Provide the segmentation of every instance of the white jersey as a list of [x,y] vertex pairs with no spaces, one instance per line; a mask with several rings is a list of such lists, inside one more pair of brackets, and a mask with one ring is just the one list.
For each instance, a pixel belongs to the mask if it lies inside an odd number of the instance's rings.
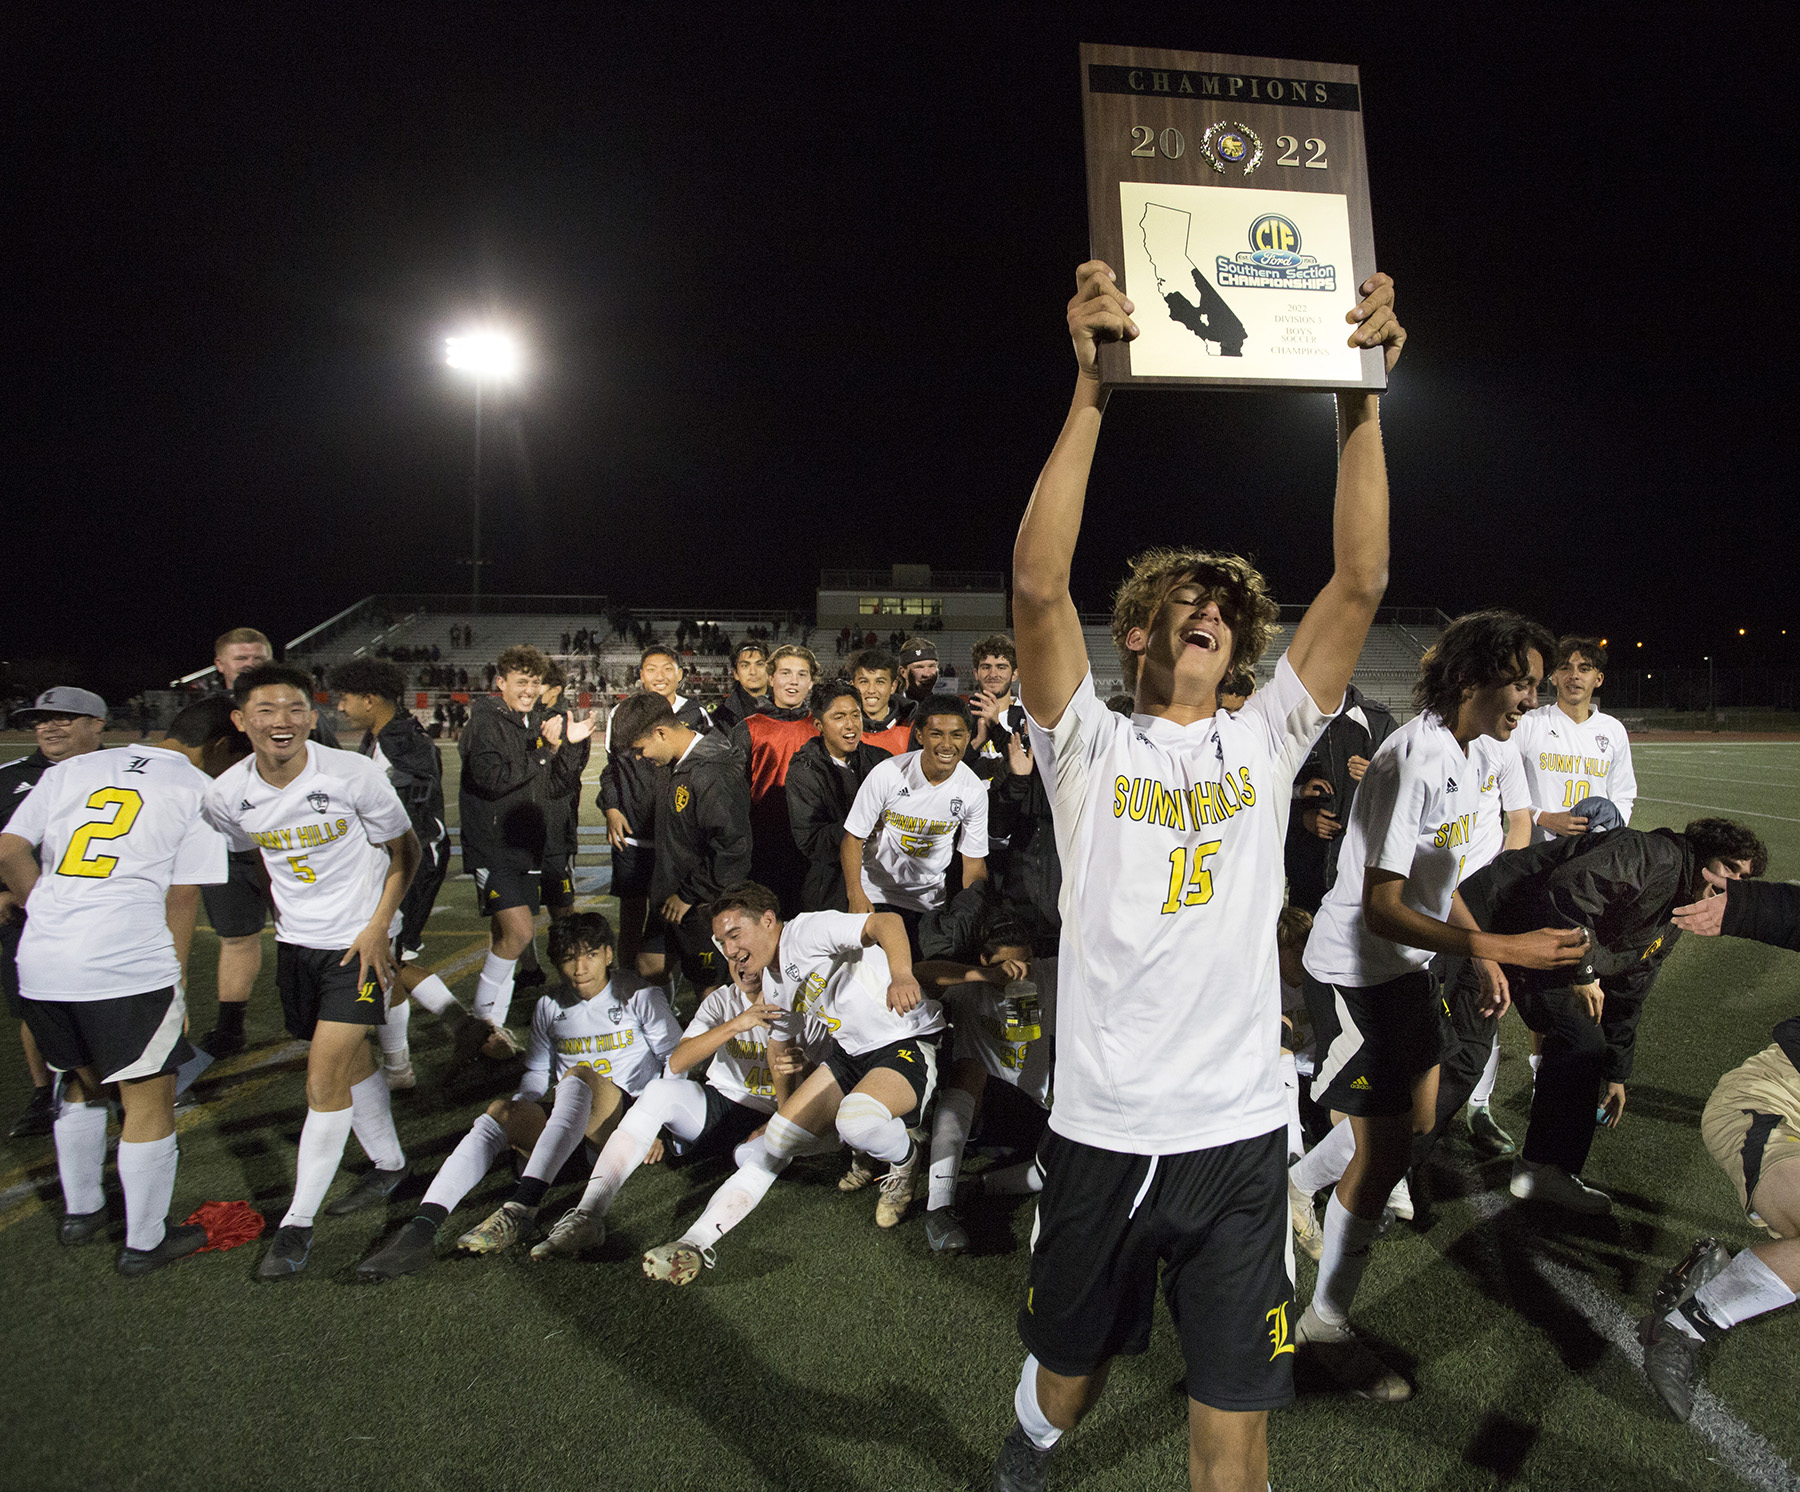
[[680,1039],[681,1031],[660,985],[644,984],[622,1000],[617,977],[590,999],[583,1000],[566,985],[540,996],[533,1015],[524,1070],[516,1099],[542,1099],[571,1069],[585,1064],[633,1097],[664,1072],[667,1058]]
[[1396,944],[1369,931],[1363,913],[1364,870],[1379,869],[1406,877],[1403,904],[1436,921],[1447,921],[1455,891],[1464,874],[1477,868],[1471,854],[1480,847],[1482,815],[1498,811],[1497,780],[1512,745],[1482,735],[1470,743],[1466,756],[1447,726],[1426,711],[1396,730],[1380,747],[1358,787],[1339,855],[1339,874],[1317,914],[1302,962],[1307,972],[1320,982],[1354,988],[1374,987],[1425,967],[1434,955],[1429,951]]
[[946,1022],[939,1001],[928,996],[906,1014],[896,1014],[886,1004],[891,972],[885,952],[877,945],[864,948],[860,940],[867,917],[863,914],[821,912],[800,914],[784,924],[776,957],[763,974],[763,999],[793,1013],[776,1022],[774,1034],[785,1042],[804,1039],[803,1017],[812,1016],[825,1026],[840,1049],[853,1057],[908,1039],[943,1031]]
[[50,767],[13,814],[4,831],[28,841],[38,853],[42,869],[26,904],[27,917],[16,956],[21,991],[26,998],[50,1001],[97,1001],[150,992],[176,985],[182,976],[165,910],[169,886],[218,884],[227,879],[226,841],[202,818],[202,805],[213,782],[179,753],[158,747],[130,747],[84,753]]
[[944,988],[940,996],[948,1011],[954,1035],[956,1059],[978,1059],[990,1077],[1014,1087],[1045,1110],[1052,1106],[1052,1056],[1056,1014],[1056,959],[1033,959],[1029,978],[1038,988],[1040,1036],[1027,1042],[1007,1039],[1003,989],[984,982],[968,982]]
[[[1610,799],[1628,826],[1638,792],[1626,728],[1615,718],[1595,709],[1585,722],[1577,723],[1556,701],[1526,713],[1512,738],[1523,764],[1533,808],[1539,811],[1567,812],[1588,796]],[[1543,842],[1551,837],[1548,830],[1534,827],[1533,842]]]
[[[767,1030],[759,1027],[735,1034],[714,1052],[706,1068],[705,1081],[730,1101],[772,1114],[778,1105],[767,1057]],[[715,989],[701,1004],[681,1037],[685,1040],[698,1037],[741,1016],[754,1000],[730,982]],[[800,1045],[807,1059],[815,1063],[824,1059],[830,1032],[816,1020],[807,1019],[804,1024]]]
[[1459,872],[1459,883],[1488,864],[1504,849],[1508,812],[1528,811],[1532,806],[1524,770],[1517,752],[1509,749],[1499,753],[1497,768],[1483,775],[1477,823]]
[[240,849],[260,848],[271,885],[278,942],[320,950],[345,950],[366,927],[378,907],[390,861],[380,846],[407,834],[411,823],[385,772],[371,757],[306,741],[307,764],[285,788],[272,787],[258,774],[253,755],[218,777],[206,802],[206,817]]
[[1286,1106],[1279,1065],[1279,975],[1276,926],[1284,895],[1284,841],[1294,776],[1328,721],[1283,655],[1273,679],[1240,710],[1185,725],[1146,714],[1127,718],[1109,710],[1085,676],[1053,730],[1029,722],[1034,756],[1049,788],[1063,873],[1054,1130],[1074,1141],[1113,1151],[1157,1156],[1256,1138],[1286,1125]]
[[986,784],[962,761],[942,784],[927,782],[917,749],[882,761],[868,773],[845,821],[845,832],[865,841],[861,879],[863,891],[873,906],[885,904],[923,912],[943,906],[945,878],[959,841],[962,854],[984,860],[988,852]]

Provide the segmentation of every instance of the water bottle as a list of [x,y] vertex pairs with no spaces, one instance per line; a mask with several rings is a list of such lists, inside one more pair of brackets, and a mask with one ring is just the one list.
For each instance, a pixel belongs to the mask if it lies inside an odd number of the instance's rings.
[[1005,1023],[1005,1037],[1010,1042],[1030,1042],[1041,1037],[1040,1009],[1037,985],[1029,979],[1015,979],[1006,986],[1002,997]]

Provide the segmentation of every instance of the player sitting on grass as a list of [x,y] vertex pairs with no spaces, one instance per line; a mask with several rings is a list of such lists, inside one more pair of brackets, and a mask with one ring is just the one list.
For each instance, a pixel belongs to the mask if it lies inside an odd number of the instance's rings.
[[407,1174],[404,1154],[392,1120],[388,1086],[370,1052],[369,1028],[381,1026],[396,973],[392,940],[399,931],[401,902],[420,862],[420,846],[388,777],[372,759],[307,739],[316,722],[309,675],[291,667],[269,664],[245,671],[234,682],[234,721],[249,738],[255,754],[226,772],[213,784],[203,812],[240,849],[259,849],[276,911],[277,981],[287,1032],[310,1045],[307,1060],[307,1114],[300,1138],[294,1197],[257,1272],[265,1281],[292,1278],[307,1266],[316,1215],[353,1131],[373,1165],[353,1190],[326,1209],[337,1216],[386,1199]]
[[613,976],[615,941],[612,925],[599,913],[578,913],[551,923],[548,949],[565,982],[540,996],[530,1030],[525,1071],[514,1097],[492,1102],[438,1171],[418,1212],[385,1247],[358,1267],[357,1278],[373,1282],[420,1271],[433,1261],[433,1241],[449,1214],[509,1149],[525,1158],[523,1174],[511,1197],[483,1222],[457,1240],[457,1249],[486,1254],[509,1247],[529,1231],[545,1194],[584,1138],[596,1149],[605,1144],[631,1103],[658,1075],[681,1034],[661,989],[649,984],[624,997]]
[[[1748,1218],[1776,1240],[1731,1254],[1712,1239],[1701,1239],[1658,1287],[1652,1312],[1640,1322],[1645,1371],[1654,1391],[1679,1421],[1691,1416],[1702,1347],[1750,1319],[1794,1304],[1800,1289],[1800,1019],[1798,1015],[1775,1026],[1773,1044],[1721,1078],[1702,1113],[1701,1134],[1711,1156],[1732,1181]],[[1705,876],[1708,891],[1700,901],[1676,909],[1676,924],[1695,935],[1744,937],[1800,952],[1800,890],[1788,884],[1753,884],[1712,871]]]
[[[947,1083],[940,1090],[932,1132],[926,1223],[927,1240],[934,1252],[955,1255],[969,1248],[969,1237],[953,1207],[963,1155],[990,1079],[1016,1090],[1043,1114],[1050,1109],[1055,1006],[1055,959],[1032,960],[1031,937],[1021,925],[1008,921],[993,924],[982,944],[978,967],[945,960],[922,961],[914,970],[923,988],[937,990],[951,1022],[953,1060]],[[1037,1011],[1014,1009],[1001,991],[1016,980],[1029,980],[1037,988]]]
[[46,1062],[67,1084],[53,1130],[66,1210],[58,1235],[64,1245],[86,1244],[107,1225],[102,1179],[108,1122],[102,1086],[117,1082],[125,1115],[116,1163],[126,1202],[127,1240],[115,1264],[121,1276],[139,1277],[196,1250],[207,1241],[204,1227],[166,1222],[179,1158],[173,1111],[177,1068],[194,1054],[185,1039],[185,970],[203,884],[224,884],[228,870],[225,840],[201,818],[210,778],[230,766],[241,740],[223,700],[207,699],[183,709],[164,744],[75,755],[45,774],[13,813],[0,840],[0,880],[29,914],[17,955],[25,1016]]
[[[829,1031],[817,1021],[808,1018],[802,1042],[788,1049],[791,1060],[778,1067],[770,1061],[767,1032],[785,1011],[730,981],[708,993],[667,1062],[669,1076],[649,1083],[603,1147],[581,1199],[530,1252],[534,1260],[573,1255],[604,1243],[606,1216],[621,1187],[640,1164],[647,1163],[665,1131],[680,1155],[696,1157],[733,1150],[761,1132],[801,1075],[824,1057]],[[687,1075],[704,1066],[704,1083],[696,1083]]]
[[946,1024],[938,1002],[924,997],[914,975],[904,924],[896,914],[810,913],[783,922],[776,893],[752,881],[726,894],[710,909],[713,931],[738,986],[761,984],[762,999],[787,1013],[770,1028],[770,1066],[786,1067],[794,1043],[803,1039],[805,1018],[816,1018],[832,1033],[823,1062],[780,1106],[734,1176],[721,1186],[696,1224],[679,1238],[644,1255],[645,1274],[680,1286],[692,1282],[719,1239],[753,1209],[793,1158],[843,1143],[889,1164],[877,1209],[877,1225],[886,1228],[899,1223],[910,1201],[923,1148],[905,1121],[922,1115],[935,1085],[936,1038]]

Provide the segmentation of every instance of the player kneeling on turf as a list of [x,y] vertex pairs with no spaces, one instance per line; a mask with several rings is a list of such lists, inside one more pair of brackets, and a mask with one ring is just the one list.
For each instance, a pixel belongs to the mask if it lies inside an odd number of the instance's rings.
[[890,1228],[900,1222],[911,1199],[922,1148],[905,1121],[923,1114],[935,1084],[936,1038],[946,1024],[939,1004],[923,996],[914,975],[905,924],[896,913],[806,913],[783,923],[776,893],[752,881],[727,893],[710,908],[713,934],[739,987],[761,981],[762,998],[787,1013],[770,1028],[770,1067],[785,1068],[810,1016],[832,1033],[823,1062],[779,1108],[737,1172],[715,1194],[701,1218],[680,1238],[644,1255],[645,1274],[680,1285],[692,1281],[719,1239],[754,1208],[790,1160],[842,1142],[889,1165],[877,1209],[877,1225]]
[[[716,988],[703,1001],[668,1062],[670,1076],[650,1083],[603,1147],[583,1197],[530,1253],[537,1261],[598,1247],[605,1239],[604,1218],[626,1179],[648,1159],[660,1133],[666,1130],[680,1154],[696,1156],[731,1150],[762,1132],[780,1101],[789,1097],[795,1073],[809,1069],[825,1055],[829,1033],[819,1022],[809,1019],[791,1071],[773,1066],[768,1053],[768,1030],[786,1012],[735,981]],[[684,1076],[705,1063],[704,1085]]]
[[[936,960],[920,963],[915,970],[923,988],[939,988],[952,1025],[953,1065],[938,1101],[931,1142],[926,1231],[932,1251],[952,1255],[966,1251],[970,1240],[953,1206],[963,1154],[990,1078],[1014,1089],[1045,1113],[1050,1109],[1055,1002],[1055,959],[1032,960],[1029,934],[1017,923],[1001,922],[992,926],[982,946],[980,966]],[[1036,987],[1036,1008],[1020,1009],[1002,991],[1022,979]],[[1034,1161],[1024,1168],[1024,1191],[1042,1188]]]
[[[595,1148],[605,1144],[633,1100],[660,1074],[681,1033],[661,989],[648,984],[625,997],[612,976],[615,942],[612,925],[599,913],[578,913],[551,924],[548,950],[565,983],[540,996],[531,1026],[525,1071],[515,1096],[491,1103],[437,1173],[418,1212],[386,1247],[360,1265],[357,1278],[374,1282],[422,1270],[432,1262],[435,1231],[501,1156],[511,1150],[526,1158],[523,1174],[512,1196],[476,1228],[461,1236],[456,1247],[471,1253],[496,1253],[528,1233],[546,1192],[584,1139]],[[543,1099],[555,1090],[548,1109]]]

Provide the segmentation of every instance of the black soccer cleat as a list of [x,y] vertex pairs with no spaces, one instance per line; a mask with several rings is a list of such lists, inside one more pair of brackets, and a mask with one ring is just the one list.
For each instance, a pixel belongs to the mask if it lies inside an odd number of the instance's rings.
[[362,1175],[352,1189],[324,1209],[327,1215],[336,1216],[346,1215],[387,1200],[410,1173],[403,1163],[397,1170],[386,1170],[372,1168]]
[[137,1278],[155,1271],[202,1248],[207,1242],[207,1232],[203,1226],[195,1224],[168,1224],[162,1241],[152,1250],[139,1250],[128,1247],[122,1249],[116,1261],[116,1273],[128,1278]]
[[271,1245],[258,1266],[257,1277],[262,1280],[279,1281],[293,1278],[306,1268],[314,1230],[309,1226],[284,1225],[278,1228]]
[[378,1283],[424,1270],[434,1262],[434,1241],[438,1225],[430,1219],[415,1217],[403,1226],[386,1246],[360,1264],[355,1272],[360,1283]]
[[520,967],[515,970],[513,984],[515,989],[524,989],[544,986],[547,981],[547,976],[541,967]]
[[969,1236],[953,1208],[945,1207],[928,1211],[925,1215],[925,1230],[929,1246],[935,1254],[958,1255],[970,1247]]
[[65,1214],[58,1227],[58,1242],[64,1246],[79,1246],[89,1243],[106,1229],[108,1221],[107,1210],[103,1207],[87,1214]]
[[214,1059],[218,1060],[241,1053],[248,1043],[243,1031],[228,1031],[221,1028],[214,1028],[199,1039],[196,1045]]
[[49,1084],[34,1088],[33,1096],[9,1130],[8,1137],[13,1139],[45,1136],[52,1133],[55,1114],[54,1085]]
[[1003,1442],[994,1470],[991,1486],[993,1492],[1044,1492],[1048,1485],[1048,1467],[1055,1448],[1043,1449],[1032,1442],[1020,1424],[1017,1421]]
[[1668,1321],[1666,1312],[1645,1316],[1639,1325],[1639,1338],[1644,1347],[1644,1370],[1650,1386],[1677,1421],[1685,1423],[1691,1417],[1700,1352],[1704,1344]]
[[1684,1256],[1667,1271],[1654,1292],[1653,1309],[1658,1317],[1686,1304],[1706,1284],[1722,1272],[1731,1263],[1732,1255],[1717,1239],[1704,1235],[1695,1241]]

